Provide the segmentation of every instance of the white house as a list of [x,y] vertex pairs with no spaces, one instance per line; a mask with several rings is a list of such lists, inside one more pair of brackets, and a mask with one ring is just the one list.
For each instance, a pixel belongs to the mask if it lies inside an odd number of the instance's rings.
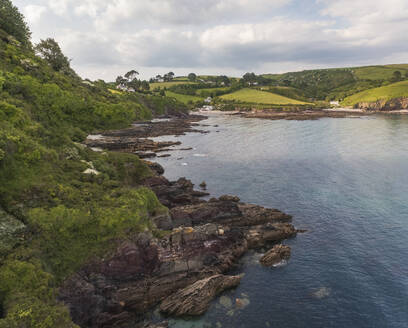
[[340,102],[338,101],[332,101],[331,100],[330,105],[334,107],[339,107],[340,106]]
[[211,97],[207,97],[204,101],[204,102],[209,104],[210,103],[212,102],[212,98]]

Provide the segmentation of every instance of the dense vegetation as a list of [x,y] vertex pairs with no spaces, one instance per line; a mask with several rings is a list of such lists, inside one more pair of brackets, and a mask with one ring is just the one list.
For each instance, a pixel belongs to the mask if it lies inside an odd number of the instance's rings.
[[[74,327],[66,308],[56,300],[57,289],[62,281],[93,257],[108,252],[119,238],[138,231],[152,228],[149,217],[167,211],[159,202],[152,191],[140,186],[140,181],[151,174],[147,166],[134,155],[106,152],[101,153],[93,152],[81,144],[87,134],[100,130],[125,127],[135,120],[144,120],[171,111],[186,110],[185,106],[173,99],[157,95],[123,92],[111,92],[112,83],[84,81],[76,75],[55,40],[47,39],[35,47],[31,45],[29,31],[22,17],[8,1],[0,0],[0,287],[0,327]],[[3,20],[7,15],[11,20]]]

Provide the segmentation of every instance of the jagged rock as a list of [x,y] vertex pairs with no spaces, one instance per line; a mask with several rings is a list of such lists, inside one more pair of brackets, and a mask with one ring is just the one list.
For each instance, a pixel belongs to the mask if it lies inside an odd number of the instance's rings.
[[249,248],[259,248],[273,242],[279,242],[285,239],[293,237],[297,235],[296,229],[291,224],[285,223],[268,223],[268,224],[257,226],[251,227],[246,231],[245,236],[247,240]]
[[165,214],[156,216],[151,219],[158,229],[165,230],[172,230],[174,226],[173,223],[173,222],[169,213],[167,213]]
[[206,189],[207,185],[205,181],[204,181],[199,185],[202,189]]
[[160,164],[148,161],[144,161],[145,164],[154,172],[158,175],[161,175],[165,173],[164,169]]
[[281,245],[276,245],[266,253],[260,260],[261,263],[266,266],[271,266],[276,264],[282,261],[283,260],[287,260],[290,258],[291,254],[291,250],[289,246]]
[[223,201],[227,201],[238,202],[240,201],[240,198],[236,196],[224,195],[220,197],[219,196],[219,200]]
[[205,279],[200,280],[189,286],[175,293],[163,301],[160,306],[161,311],[165,313],[177,316],[188,315],[200,315],[205,313],[214,297],[225,290],[236,286],[240,283],[241,277],[239,276],[234,276],[216,275]]

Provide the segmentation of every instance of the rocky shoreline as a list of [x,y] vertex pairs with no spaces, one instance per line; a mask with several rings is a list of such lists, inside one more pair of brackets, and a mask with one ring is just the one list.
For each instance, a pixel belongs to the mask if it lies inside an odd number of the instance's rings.
[[367,114],[362,112],[358,112],[354,113],[349,111],[339,111],[317,110],[284,110],[269,109],[267,110],[259,110],[247,112],[248,111],[241,111],[231,114],[246,118],[255,118],[273,120],[297,120],[301,121],[306,120],[317,120],[323,118],[338,118],[355,117],[359,117]]
[[[78,272],[65,281],[59,292],[59,299],[69,307],[74,322],[82,327],[166,327],[167,323],[154,324],[149,322],[148,312],[158,306],[162,314],[170,316],[201,315],[207,310],[212,300],[223,291],[238,285],[242,277],[228,275],[248,249],[269,248],[284,240],[295,236],[298,232],[291,223],[291,216],[274,209],[243,203],[235,196],[224,196],[206,201],[200,198],[209,194],[194,190],[194,185],[184,177],[176,181],[169,181],[163,176],[164,170],[158,163],[148,163],[156,175],[143,180],[143,185],[152,189],[163,205],[167,206],[169,210],[167,214],[158,215],[151,219],[158,230],[152,232],[148,231],[129,236],[126,240],[118,240],[113,252],[102,258],[89,263]],[[136,153],[145,149],[146,137],[178,133],[182,134],[188,131],[201,132],[192,128],[202,117],[191,117],[172,120],[167,123],[145,123],[142,130],[139,125],[129,129],[107,133],[95,140],[87,140],[88,146]],[[168,146],[158,143],[153,150],[159,150]],[[281,258],[287,258],[287,247],[284,253]],[[272,250],[282,250],[276,247]]]

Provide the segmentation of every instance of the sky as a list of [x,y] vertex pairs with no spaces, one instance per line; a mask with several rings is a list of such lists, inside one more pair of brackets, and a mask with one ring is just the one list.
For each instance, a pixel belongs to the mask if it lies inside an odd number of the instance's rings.
[[25,16],[32,32],[33,43],[51,36],[59,43],[65,55],[72,59],[72,66],[83,78],[112,80],[132,69],[137,70],[145,79],[172,71],[178,76],[190,73],[241,76],[246,72],[265,73],[279,73],[304,69],[398,63],[408,63],[408,0],[402,0],[94,0],[14,0],[13,2]]

